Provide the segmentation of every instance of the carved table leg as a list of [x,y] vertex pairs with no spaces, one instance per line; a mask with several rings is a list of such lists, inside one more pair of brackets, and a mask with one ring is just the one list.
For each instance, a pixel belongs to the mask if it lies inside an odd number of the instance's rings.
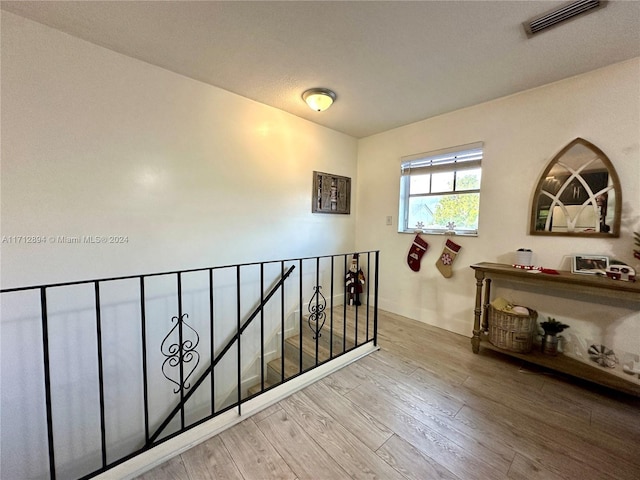
[[482,301],[482,293],[484,277],[484,272],[477,270],[475,271],[476,285],[476,293],[474,315],[474,322],[473,335],[471,341],[473,353],[479,353],[481,329]]
[[482,331],[486,332],[488,329],[488,309],[490,304],[492,279],[488,277],[485,281],[484,294],[484,302],[482,308],[483,312],[482,313]]

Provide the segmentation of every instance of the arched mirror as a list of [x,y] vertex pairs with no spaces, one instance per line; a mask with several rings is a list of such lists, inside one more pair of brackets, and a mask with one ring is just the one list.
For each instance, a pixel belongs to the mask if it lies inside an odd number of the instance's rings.
[[620,182],[613,166],[605,154],[596,146],[581,138],[577,138],[561,150],[547,166],[538,183],[533,197],[530,233],[537,235],[590,236],[611,237],[619,237],[621,202]]

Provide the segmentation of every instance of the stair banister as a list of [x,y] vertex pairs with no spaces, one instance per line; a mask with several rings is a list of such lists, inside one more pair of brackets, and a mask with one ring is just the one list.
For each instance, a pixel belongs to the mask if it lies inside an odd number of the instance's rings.
[[[157,429],[154,434],[150,436],[147,442],[147,446],[152,445],[162,432],[173,419],[178,412],[181,412],[185,404],[207,377],[235,342],[258,314],[270,299],[283,284],[295,268],[293,264],[282,276],[278,282],[274,286],[269,293],[238,330],[211,363],[203,372],[188,393],[182,396],[180,401],[177,406],[173,409]],[[237,386],[240,390],[240,385]]]
[[[16,427],[25,424],[40,429],[43,441],[37,453],[43,474],[54,480],[61,477],[86,480],[124,463],[163,442],[177,437],[205,421],[233,408],[241,415],[245,402],[368,343],[377,344],[379,251],[371,251],[360,257],[372,280],[367,286],[366,312],[352,309],[347,316],[346,286],[339,271],[344,262],[345,273],[350,253],[142,274],[0,289],[3,307],[3,327],[15,329],[29,338],[35,324],[40,336],[42,365],[38,373],[44,387],[38,420],[14,421],[11,432],[23,432]],[[76,435],[65,419],[71,415],[53,395],[63,389],[67,398],[92,389],[96,400],[83,400],[92,410],[81,421],[95,423],[95,429],[90,432],[92,441],[73,451],[64,443],[54,446],[54,426],[65,435]],[[138,381],[136,374],[120,377],[121,364],[113,364],[110,357],[119,353],[111,348],[123,333],[134,335],[130,346],[137,350],[131,362],[141,370],[140,389],[130,406],[114,388]],[[67,376],[67,346],[71,344],[67,319],[82,326],[82,359],[90,360],[69,383]],[[194,318],[209,338],[203,345],[206,364],[187,369],[186,364],[193,333],[196,347],[198,334],[186,320],[196,307]],[[323,319],[317,322],[311,333],[303,326],[305,304],[319,308],[330,307],[321,346],[319,342]],[[177,322],[162,341],[159,352],[147,347],[155,344],[160,334],[155,318],[159,312]],[[159,373],[179,387],[167,405],[154,394],[165,386]],[[239,301],[241,284],[256,288],[254,305]],[[330,295],[328,303],[312,297],[305,301],[305,292],[317,292],[324,287]],[[220,370],[225,357],[236,357],[238,368],[237,380],[233,366]],[[177,367],[169,377],[163,367],[170,356],[178,359]],[[298,290],[285,288],[285,282],[299,271]],[[12,459],[11,465],[27,473],[32,464]],[[210,399],[200,396],[207,379],[211,381]],[[265,285],[265,267],[269,264],[276,268],[269,272],[273,283]],[[369,335],[369,308],[373,308],[373,340]],[[139,429],[132,424],[117,432],[128,418],[139,421]],[[272,301],[280,295],[281,308],[267,308]],[[221,271],[222,282],[214,287],[214,271]],[[344,294],[342,304],[334,310],[334,297]],[[167,341],[175,350],[168,356],[162,348]],[[184,414],[194,411],[196,420],[187,422]],[[214,310],[227,320],[214,323]],[[214,294],[222,291],[222,301],[214,305]],[[158,358],[162,363],[162,372],[152,370]],[[224,329],[223,338],[214,338],[214,331]],[[34,292],[33,297],[20,298],[21,292]],[[333,313],[343,324],[335,329]],[[254,331],[255,318],[259,316],[260,329]],[[365,315],[367,334],[361,338]],[[69,298],[78,309],[74,310],[66,303]],[[121,446],[120,439],[128,440],[132,445]],[[223,400],[216,409],[218,393]],[[178,431],[167,431],[174,423]],[[10,437],[3,427],[3,439]],[[91,466],[85,460],[92,455]],[[238,292],[232,291],[234,280]],[[177,296],[177,305],[170,301]]]

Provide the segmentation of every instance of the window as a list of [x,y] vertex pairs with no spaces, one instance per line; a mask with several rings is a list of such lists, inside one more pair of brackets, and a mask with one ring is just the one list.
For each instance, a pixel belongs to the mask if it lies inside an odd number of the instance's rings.
[[461,235],[477,235],[479,210],[481,171],[481,164],[483,153],[483,146],[481,142],[438,151],[402,157],[399,214],[399,232],[413,232],[419,228],[425,233],[443,233],[453,231]]

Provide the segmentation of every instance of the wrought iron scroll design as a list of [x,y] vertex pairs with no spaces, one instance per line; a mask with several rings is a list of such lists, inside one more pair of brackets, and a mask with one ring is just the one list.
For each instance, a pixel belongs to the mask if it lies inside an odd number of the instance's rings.
[[325,298],[320,291],[322,287],[317,285],[314,289],[315,292],[309,303],[308,310],[310,314],[308,318],[308,323],[309,327],[314,334],[313,338],[314,340],[321,337],[321,332],[326,320],[326,315],[325,311],[327,303]]
[[189,317],[186,313],[179,317],[177,316],[172,317],[171,321],[176,323],[164,339],[161,345],[161,353],[166,357],[162,365],[162,372],[165,377],[177,386],[173,391],[176,394],[183,390],[189,389],[190,385],[187,381],[196,369],[200,359],[199,353],[195,350],[199,343],[199,334],[184,319]]

